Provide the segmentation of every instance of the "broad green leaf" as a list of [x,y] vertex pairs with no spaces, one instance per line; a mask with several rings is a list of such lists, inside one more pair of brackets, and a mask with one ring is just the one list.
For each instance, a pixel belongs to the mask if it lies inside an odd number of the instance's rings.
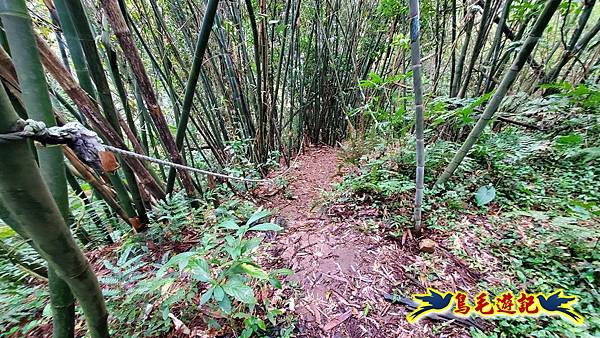
[[496,191],[494,187],[490,185],[488,186],[483,186],[479,188],[475,196],[478,205],[482,206],[487,204],[494,200],[496,196]]
[[250,231],[276,231],[278,232],[283,230],[284,229],[280,226],[276,224],[272,223],[261,223],[263,224],[256,225],[249,228]]
[[260,245],[261,241],[262,243],[262,238],[258,237],[260,236],[256,236],[252,238],[243,242],[242,249],[242,253],[245,253],[250,252]]
[[282,288],[282,284],[281,283],[278,279],[274,278],[270,278],[269,281],[271,285],[277,289],[281,289]]
[[253,277],[261,279],[265,279],[265,280],[269,278],[268,274],[265,271],[258,267],[254,265],[246,263],[243,263],[239,264],[240,268],[249,275]]
[[215,299],[219,302],[222,301],[225,295],[223,290],[221,286],[215,286],[214,289],[214,295]]
[[211,287],[202,295],[200,301],[200,305],[203,305],[207,303],[211,298],[213,294],[213,288]]
[[188,262],[191,257],[197,254],[196,252],[185,252],[174,256],[156,272],[157,277],[162,277],[166,272],[170,268],[177,265],[180,272],[186,267]]
[[222,300],[218,302],[219,306],[224,313],[226,314],[230,314],[232,309],[231,302],[231,301],[228,296],[225,295]]
[[218,224],[218,226],[229,230],[237,230],[241,227],[232,219],[228,219]]
[[208,282],[211,278],[210,272],[210,268],[207,262],[202,258],[199,258],[192,260],[188,266],[193,277],[198,280],[202,282]]
[[225,241],[226,241],[228,245],[235,245],[236,241],[236,240],[233,236],[229,235],[225,236]]
[[263,218],[271,215],[271,212],[267,210],[258,210],[250,217],[246,223],[246,225],[251,225]]
[[223,287],[224,292],[237,300],[247,304],[252,304],[256,303],[256,301],[253,290],[252,288],[246,285],[239,279],[235,278],[230,278],[227,282]]

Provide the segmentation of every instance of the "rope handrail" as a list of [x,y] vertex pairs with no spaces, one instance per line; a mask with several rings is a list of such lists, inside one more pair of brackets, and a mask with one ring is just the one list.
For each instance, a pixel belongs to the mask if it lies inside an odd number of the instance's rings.
[[[50,144],[65,144],[72,148],[80,159],[97,170],[104,171],[101,166],[99,153],[108,151],[150,162],[175,168],[231,180],[258,183],[271,182],[287,173],[293,167],[299,156],[300,150],[293,162],[286,170],[271,178],[263,179],[258,179],[239,177],[196,168],[168,161],[107,145],[103,144],[101,140],[96,133],[86,128],[78,122],[71,122],[59,127],[57,126],[49,128],[42,122],[29,119],[27,120],[18,120],[13,132],[0,134],[0,144],[4,144],[25,139],[32,139],[45,145]],[[304,146],[302,141],[300,149]]]

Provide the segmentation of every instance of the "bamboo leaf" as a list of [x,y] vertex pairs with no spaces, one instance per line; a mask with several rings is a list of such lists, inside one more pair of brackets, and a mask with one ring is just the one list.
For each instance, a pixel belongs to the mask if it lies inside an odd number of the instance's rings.
[[256,225],[249,228],[250,231],[274,231],[278,232],[283,230],[284,229],[280,226],[274,223],[261,223],[263,224]]
[[271,212],[267,210],[259,210],[255,212],[254,213],[251,217],[250,217],[246,223],[246,225],[250,226],[251,225],[263,218],[271,215]]

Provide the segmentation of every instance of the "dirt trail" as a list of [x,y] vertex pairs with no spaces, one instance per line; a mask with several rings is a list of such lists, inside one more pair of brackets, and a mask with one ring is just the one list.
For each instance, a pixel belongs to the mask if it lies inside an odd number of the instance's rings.
[[289,279],[298,283],[300,293],[295,299],[295,310],[299,317],[298,329],[303,337],[417,337],[428,336],[431,331],[430,322],[411,327],[405,320],[405,308],[385,302],[382,295],[391,291],[392,287],[401,287],[412,282],[406,276],[405,267],[414,261],[396,241],[387,240],[375,233],[364,233],[360,229],[368,228],[364,220],[332,218],[322,202],[322,191],[332,191],[332,184],[340,180],[338,161],[335,148],[311,148],[300,156],[296,165],[286,176],[289,183],[285,189],[274,195],[273,187],[262,187],[265,207],[276,211],[280,222],[285,225],[285,231],[279,234],[272,240],[270,252],[277,268],[291,268],[296,274]]

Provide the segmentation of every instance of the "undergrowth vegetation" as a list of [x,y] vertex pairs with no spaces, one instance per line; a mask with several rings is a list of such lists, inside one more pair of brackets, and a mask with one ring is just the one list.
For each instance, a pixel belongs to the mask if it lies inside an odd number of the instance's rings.
[[[292,271],[285,269],[270,270],[262,267],[256,260],[255,252],[269,232],[281,231],[282,227],[268,221],[271,213],[239,199],[231,199],[215,208],[212,204],[205,204],[199,209],[190,209],[188,198],[179,193],[159,203],[152,212],[149,230],[139,234],[127,233],[120,236],[116,230],[111,234],[119,241],[118,245],[111,245],[91,251],[89,256],[98,272],[99,280],[111,315],[109,320],[114,336],[131,337],[148,337],[175,332],[191,334],[193,330],[219,335],[234,334],[244,337],[267,335],[287,338],[293,330],[295,319],[288,314],[286,295],[291,292],[290,287],[281,281],[282,276],[290,275]],[[15,269],[13,264],[4,264],[0,275],[3,295],[11,295],[1,303],[0,336],[32,335],[49,323],[48,296],[43,287],[43,278],[28,287],[9,279],[26,278],[26,274],[6,269]],[[14,245],[15,252],[39,260],[29,247]],[[97,240],[102,243],[102,236]]]
[[[464,135],[462,127],[470,128],[474,122],[473,116],[482,100],[438,99],[427,115],[432,127],[426,131],[426,139],[434,140],[427,145],[427,166],[425,172],[427,226],[440,241],[447,241],[452,252],[476,269],[487,271],[478,286],[478,290],[503,291],[535,290],[541,293],[563,288],[579,298],[577,309],[585,318],[585,323],[580,327],[552,318],[497,320],[493,329],[486,333],[473,329],[473,337],[520,336],[553,337],[594,337],[600,335],[600,293],[598,289],[600,270],[599,240],[600,234],[600,168],[598,164],[600,144],[598,124],[600,117],[597,102],[600,92],[596,87],[578,87],[560,86],[561,91],[545,98],[524,102],[519,94],[507,98],[503,110],[512,112],[510,119],[523,123],[517,124],[498,119],[484,134],[462,163],[454,177],[443,187],[430,188],[458,148]],[[349,171],[330,198],[331,203],[355,204],[357,208],[377,209],[378,220],[370,230],[401,238],[412,225],[410,217],[414,187],[414,140],[410,134],[395,130],[403,136],[387,141],[347,142],[339,156],[351,166]],[[455,244],[461,240],[477,242],[470,252]],[[432,280],[444,272],[430,270]],[[447,124],[446,119],[458,119],[464,123]],[[497,258],[493,261],[485,261],[486,254]],[[541,128],[526,128],[527,123]],[[486,253],[473,256],[473,251]]]

